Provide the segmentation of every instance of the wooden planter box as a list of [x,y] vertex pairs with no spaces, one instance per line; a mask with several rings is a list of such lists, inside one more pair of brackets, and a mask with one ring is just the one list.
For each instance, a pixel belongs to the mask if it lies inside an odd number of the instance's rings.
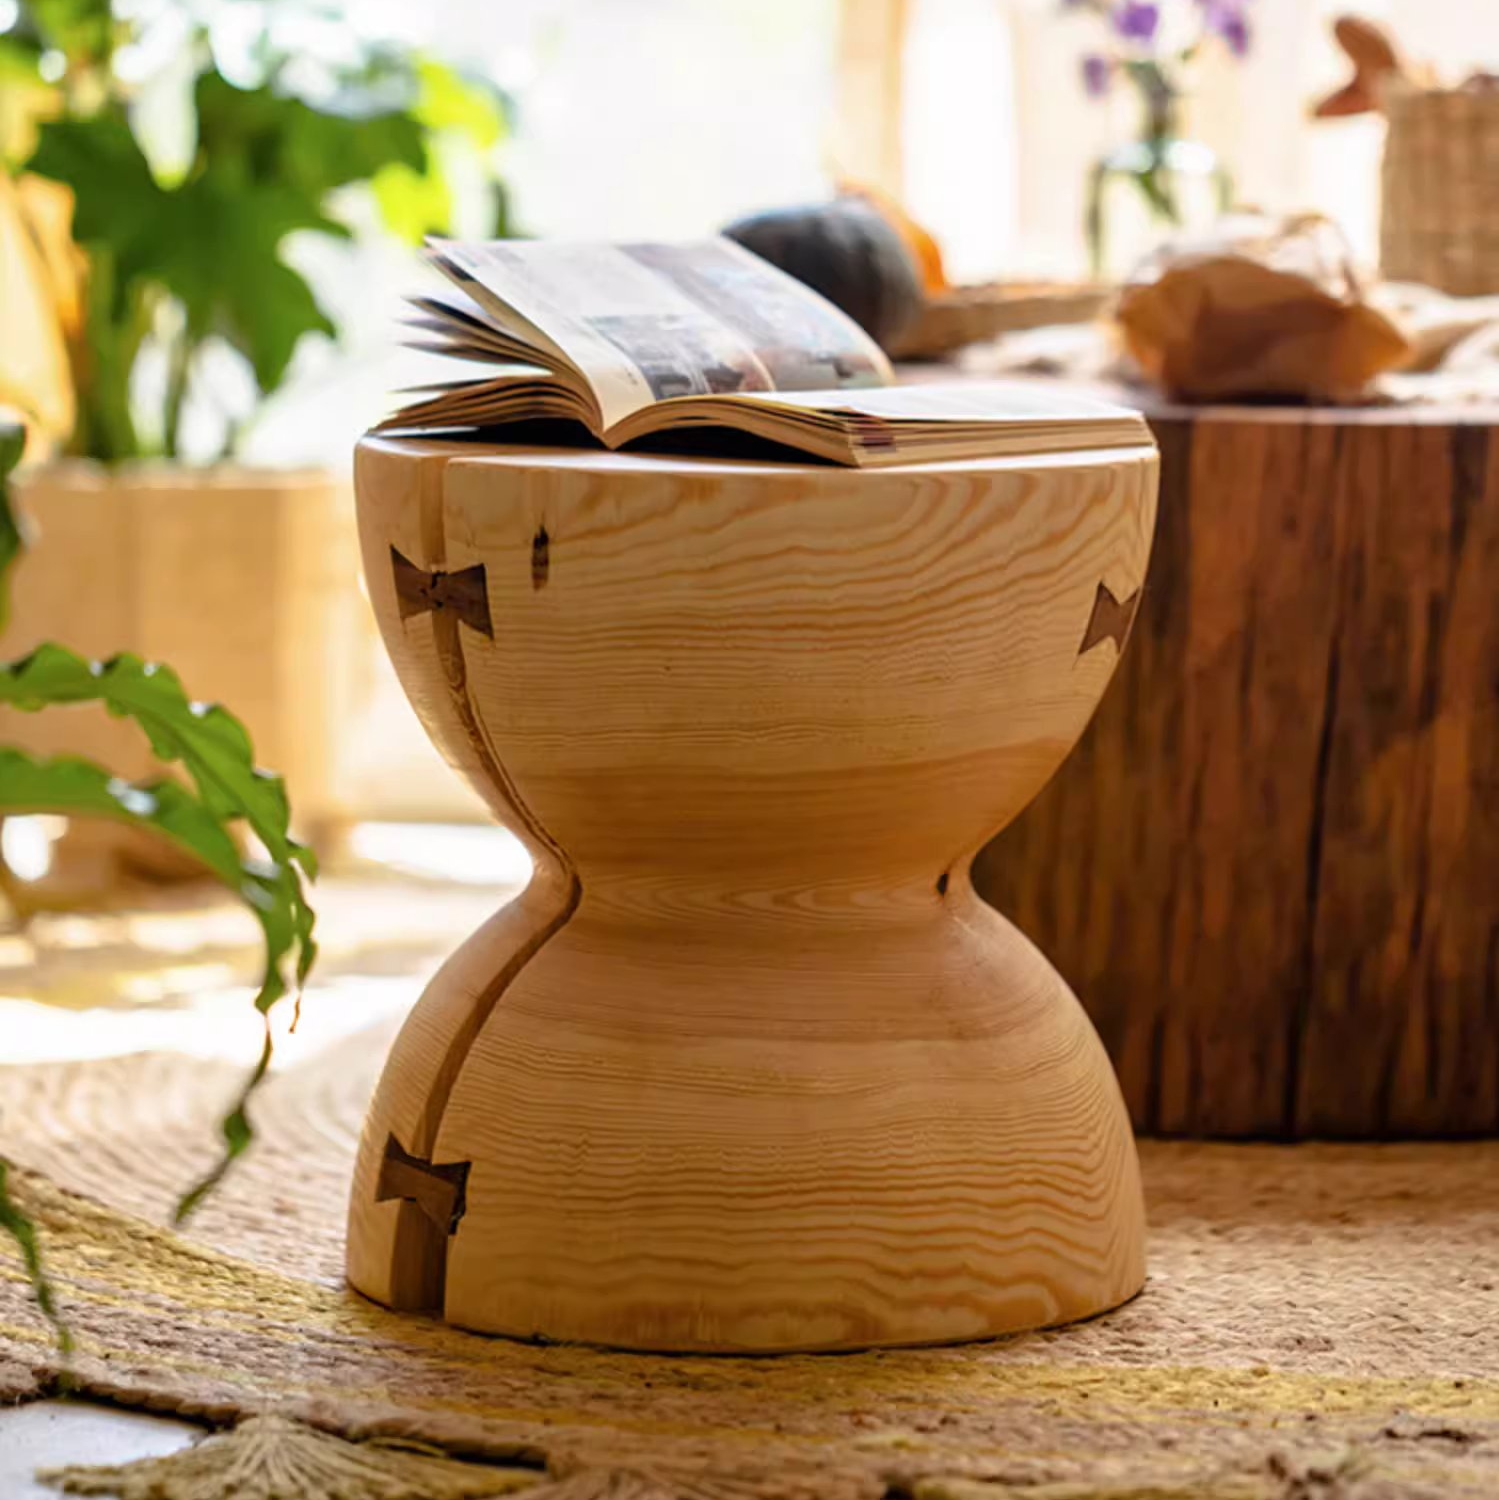
[[[348,817],[341,772],[343,746],[371,684],[373,625],[358,583],[357,540],[349,485],[328,472],[146,466],[113,472],[80,461],[31,470],[16,486],[17,505],[30,530],[28,551],[15,571],[12,616],[0,649],[11,660],[47,639],[88,655],[104,657],[126,650],[172,665],[190,693],[224,703],[248,726],[259,763],[286,776],[297,828],[319,842]],[[153,774],[157,765],[138,727],[88,706],[32,714],[0,709],[0,740],[40,754],[88,754],[130,779]]]

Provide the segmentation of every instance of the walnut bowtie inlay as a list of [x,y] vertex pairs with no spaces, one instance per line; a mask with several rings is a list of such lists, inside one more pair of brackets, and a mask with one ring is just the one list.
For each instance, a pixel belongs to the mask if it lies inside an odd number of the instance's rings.
[[478,564],[452,572],[437,571],[429,572],[412,563],[393,546],[390,550],[399,614],[402,621],[426,612],[450,612],[460,621],[489,638],[493,636],[484,565]]
[[1138,606],[1141,590],[1135,589],[1121,602],[1105,583],[1099,582],[1092,609],[1078,652],[1079,657],[1106,639],[1112,639],[1119,651],[1123,649]]
[[414,1203],[428,1219],[446,1234],[454,1234],[465,1210],[466,1188],[471,1162],[436,1164],[406,1152],[392,1134],[387,1139],[376,1190],[376,1201],[405,1200]]

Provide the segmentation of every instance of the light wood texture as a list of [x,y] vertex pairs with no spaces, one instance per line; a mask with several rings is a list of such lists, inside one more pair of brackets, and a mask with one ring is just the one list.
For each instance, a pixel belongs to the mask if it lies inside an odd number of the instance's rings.
[[[111,473],[89,464],[69,463],[31,471],[18,486],[17,499],[31,531],[29,550],[14,574],[13,616],[0,644],[12,659],[48,639],[97,658],[128,650],[172,665],[190,692],[224,702],[249,727],[258,762],[285,775],[300,830],[320,836],[349,816],[340,764],[341,737],[356,717],[372,674],[367,606],[357,590],[357,545],[349,486],[328,473],[146,467]],[[0,739],[40,754],[76,753],[94,757],[129,779],[159,772],[140,729],[91,706],[36,715],[0,708]],[[112,827],[81,835],[91,856],[110,854],[126,864],[149,861],[158,843]]]
[[1031,942],[976,898],[967,870],[975,850],[1032,797],[1079,736],[1113,670],[1146,565],[1157,483],[1153,449],[879,472],[366,439],[355,468],[369,594],[398,672],[432,737],[533,854],[534,882],[455,954],[422,997],[392,1053],[366,1124],[352,1198],[348,1264],[352,1283],[377,1300],[505,1334],[679,1350],[824,1349],[965,1339],[1088,1315],[1130,1296],[1143,1280],[1142,1209],[1133,1141],[1104,1053],[1078,1004]]
[[1045,791],[980,858],[978,889],[1031,934],[1083,997],[1116,1065],[1137,1129],[1170,1134],[1292,1137],[1493,1134],[1499,1127],[1499,427],[1494,411],[1167,409],[1149,415],[1162,449],[1162,496],[1151,577],[1123,669],[1083,742]]

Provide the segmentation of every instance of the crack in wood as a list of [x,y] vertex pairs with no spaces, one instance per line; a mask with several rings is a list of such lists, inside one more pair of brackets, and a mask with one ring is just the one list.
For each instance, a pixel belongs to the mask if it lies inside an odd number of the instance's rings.
[[546,528],[543,524],[533,537],[531,557],[531,577],[533,589],[539,590],[545,586],[549,578],[550,566],[550,538]]
[[560,906],[518,949],[476,997],[466,1020],[447,1038],[442,1061],[412,1132],[414,1153],[408,1153],[391,1137],[382,1163],[376,1198],[397,1198],[414,1205],[397,1225],[391,1255],[396,1265],[421,1267],[418,1289],[400,1305],[409,1309],[440,1309],[444,1303],[449,1238],[455,1233],[464,1208],[461,1194],[454,1214],[444,1217],[446,1202],[422,1171],[450,1172],[450,1165],[434,1169],[421,1152],[433,1153],[451,1093],[473,1044],[502,995],[539,950],[572,918],[581,900],[581,885],[571,862],[521,796],[487,734],[471,700],[462,626],[466,623],[490,640],[494,639],[483,564],[452,572],[427,572],[390,547],[401,619],[431,610],[432,643],[454,717],[484,775],[523,834],[539,867],[548,861],[561,874]]
[[1117,649],[1122,652],[1139,603],[1140,589],[1136,589],[1122,603],[1104,583],[1099,582],[1093,606],[1078,652],[1079,657],[1106,639],[1113,639]]

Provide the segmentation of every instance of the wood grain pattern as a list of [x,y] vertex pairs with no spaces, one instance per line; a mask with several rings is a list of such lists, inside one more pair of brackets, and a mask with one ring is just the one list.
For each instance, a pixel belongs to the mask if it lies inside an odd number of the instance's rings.
[[[1119,656],[1114,636],[1078,654],[1101,586],[1128,600],[1143,577],[1156,498],[1153,450],[856,474],[830,469],[368,439],[355,471],[365,563],[375,610],[399,674],[433,738],[533,852],[538,872],[523,897],[481,929],[432,982],[394,1048],[368,1117],[350,1208],[349,1276],[368,1295],[487,1331],[656,1349],[771,1350],[947,1341],[1084,1316],[1131,1296],[1143,1278],[1143,1218],[1132,1137],[1102,1049],[1077,1002],[1034,946],[974,895],[967,868],[979,845],[1032,797],[1079,736]],[[447,1236],[416,1193],[382,1201],[379,1182],[392,1137],[401,1156],[433,1164],[469,1163],[462,1216]],[[490,636],[444,609],[411,610],[413,570],[484,578]]]
[[1152,569],[1123,671],[1082,743],[1048,788],[979,859],[978,888],[1036,939],[1083,998],[1115,1062],[1137,1129],[1174,1134],[1272,1137],[1446,1135],[1499,1132],[1499,484],[1499,442],[1492,420],[1446,413],[1176,409],[1151,419],[1162,450],[1162,492]]

